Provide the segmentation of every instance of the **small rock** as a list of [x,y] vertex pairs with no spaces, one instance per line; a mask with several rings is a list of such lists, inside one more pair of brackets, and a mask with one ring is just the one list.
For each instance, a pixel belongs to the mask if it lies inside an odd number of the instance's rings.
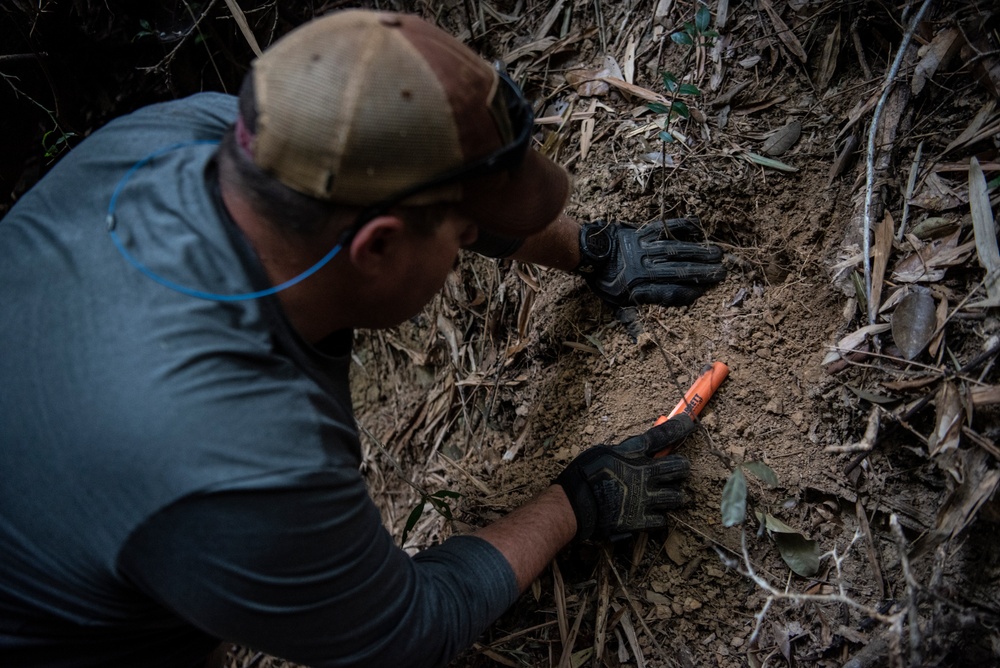
[[587,436],[593,435],[596,431],[595,427],[593,425],[589,425],[584,428],[584,434],[589,435]]
[[744,638],[740,637],[735,637],[731,639],[730,644],[732,647],[737,648],[741,647],[745,642]]
[[756,352],[757,356],[763,359],[770,360],[772,356],[770,350],[766,348],[759,348]]
[[688,612],[696,610],[702,608],[702,602],[690,597],[685,600],[684,605],[684,609]]

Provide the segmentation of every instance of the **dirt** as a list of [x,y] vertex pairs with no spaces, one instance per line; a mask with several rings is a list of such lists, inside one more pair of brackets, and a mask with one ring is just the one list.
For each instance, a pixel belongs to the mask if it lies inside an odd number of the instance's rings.
[[[909,560],[913,543],[941,523],[939,512],[955,487],[955,471],[971,471],[973,457],[989,472],[997,462],[964,439],[953,466],[929,457],[924,437],[935,428],[934,410],[917,413],[904,429],[887,429],[863,464],[852,467],[856,454],[827,451],[863,439],[874,393],[886,393],[884,382],[921,369],[895,363],[891,339],[882,352],[841,369],[823,362],[833,344],[866,323],[851,283],[837,266],[857,249],[859,198],[865,187],[864,149],[835,177],[830,172],[856,106],[875,97],[903,36],[898,9],[865,2],[842,8],[806,2],[772,2],[810,57],[803,66],[766,8],[771,2],[733,5],[723,30],[725,76],[715,83],[711,51],[674,44],[668,36],[694,20],[695,6],[676,2],[664,19],[655,19],[656,1],[573,4],[568,21],[546,34],[564,42],[507,63],[550,116],[567,104],[586,112],[595,99],[593,143],[582,158],[583,120],[541,126],[536,139],[573,173],[575,185],[568,212],[581,221],[600,219],[642,225],[667,217],[699,216],[708,240],[724,248],[729,277],[690,307],[613,309],[601,303],[577,276],[512,262],[464,256],[442,292],[422,314],[392,332],[358,332],[353,382],[370,486],[389,527],[413,551],[489,522],[538,493],[582,449],[639,433],[674,405],[707,363],[724,361],[731,371],[680,451],[692,464],[685,508],[670,514],[667,528],[613,543],[572,545],[455,666],[839,666],[855,656],[859,665],[995,665],[1000,654],[998,569],[992,504],[975,507],[968,528]],[[899,221],[910,165],[920,141],[929,156],[958,136],[993,93],[958,61],[939,72],[935,88],[905,103],[878,190],[887,210]],[[601,67],[605,53],[622,60],[632,38],[636,45],[636,84],[663,95],[659,72],[669,71],[702,89],[691,118],[673,123],[689,142],[662,145],[642,100],[613,89],[597,98],[583,97],[566,84],[566,70]],[[517,20],[490,19],[491,31],[474,40],[486,56],[501,57],[526,44],[550,8],[548,3],[496,8]],[[777,518],[828,554],[812,576],[797,575],[783,560],[773,532],[763,531],[757,513]],[[747,471],[749,510],[743,526],[722,525],[723,489],[740,463],[765,463],[776,476],[776,486]],[[990,311],[950,322],[948,353],[964,364],[998,331]],[[948,21],[995,25],[996,18],[972,3],[944,3],[916,36],[923,45]],[[771,134],[793,119],[801,122],[801,139],[776,159],[797,169],[790,173],[751,161]],[[983,277],[975,258],[951,270],[941,284],[959,302]],[[915,642],[870,616],[875,608],[886,616],[912,609],[922,632]],[[437,9],[438,22],[469,39],[466,6],[458,3]],[[828,35],[843,32],[827,86],[816,85]],[[997,437],[996,413],[979,408],[968,425],[988,441]],[[996,135],[950,157],[996,159]],[[241,648],[230,655],[230,666],[285,664]],[[640,156],[663,149],[674,166],[652,166]],[[917,360],[927,368],[947,365],[943,351]],[[990,364],[977,370],[980,383],[996,382],[997,371]],[[728,106],[715,103],[741,83],[746,86]],[[855,25],[866,59],[863,64],[849,33]],[[852,131],[863,141],[869,112]],[[439,513],[421,497],[437,493]],[[783,593],[824,600],[782,600]],[[918,389],[900,393],[908,402],[921,395]],[[723,3],[711,3],[713,21]]]

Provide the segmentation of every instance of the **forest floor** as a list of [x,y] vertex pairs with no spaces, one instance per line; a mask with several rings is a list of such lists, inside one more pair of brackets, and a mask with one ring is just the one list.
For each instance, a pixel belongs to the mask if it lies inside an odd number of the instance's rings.
[[[692,461],[687,506],[669,516],[668,528],[610,544],[571,546],[455,666],[565,666],[996,665],[1000,660],[1000,552],[996,547],[1000,458],[996,354],[1000,337],[1000,258],[994,259],[1000,140],[998,12],[986,2],[934,2],[909,34],[919,3],[899,5],[782,0],[702,4],[681,0],[498,2],[475,1],[413,7],[505,66],[537,104],[537,145],[574,175],[569,213],[578,219],[653,224],[668,217],[699,216],[708,240],[724,248],[730,276],[690,307],[611,309],[591,294],[580,278],[549,269],[465,255],[441,293],[420,316],[393,331],[358,332],[353,383],[369,484],[390,529],[412,552],[495,519],[537,493],[583,448],[636,435],[673,406],[708,363],[724,361],[730,372],[680,451]],[[287,666],[248,649],[235,649],[229,666]],[[268,4],[247,15],[264,45]],[[887,76],[905,40],[897,76]]]

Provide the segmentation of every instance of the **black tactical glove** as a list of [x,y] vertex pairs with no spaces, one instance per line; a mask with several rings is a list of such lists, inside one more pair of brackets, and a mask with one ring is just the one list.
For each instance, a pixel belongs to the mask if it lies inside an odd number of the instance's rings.
[[651,223],[640,229],[618,224],[610,224],[599,221],[583,225],[580,234],[581,262],[577,269],[594,292],[605,301],[616,306],[643,304],[658,304],[666,306],[686,305],[695,301],[710,286],[722,281],[727,273],[721,263],[723,252],[718,246],[689,241],[700,237],[701,231],[698,218],[682,218]]
[[689,475],[690,465],[686,458],[674,454],[654,459],[654,454],[681,441],[695,428],[689,415],[681,414],[639,435],[627,439],[617,446],[600,445],[592,447],[576,457],[553,482],[562,486],[576,515],[577,527],[575,541],[616,538],[631,532],[662,527],[666,524],[665,512],[680,506],[684,501],[679,482]]

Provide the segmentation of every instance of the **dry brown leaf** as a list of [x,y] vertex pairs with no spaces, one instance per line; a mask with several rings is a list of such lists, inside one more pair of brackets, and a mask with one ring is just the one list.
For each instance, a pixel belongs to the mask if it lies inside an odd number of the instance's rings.
[[859,140],[856,135],[852,134],[847,136],[830,169],[828,175],[828,186],[832,184],[834,180],[844,172],[852,160],[859,145]]
[[764,142],[761,149],[764,154],[769,156],[776,157],[785,153],[796,143],[801,135],[801,122],[797,119],[788,123],[771,134]]
[[807,55],[800,42],[793,32],[781,18],[770,0],[759,0],[759,4],[765,9],[774,26],[778,37],[790,52],[804,64],[807,62]]
[[[958,246],[960,229],[949,236],[934,240],[920,247],[918,251],[907,256],[897,263],[893,271],[892,276],[895,281],[907,283],[940,281],[944,276],[947,268],[964,262],[973,251],[975,246],[974,241]],[[907,239],[917,240],[908,234]]]
[[622,70],[617,61],[611,56],[606,56],[600,68],[592,69],[578,69],[566,71],[565,77],[568,83],[583,97],[589,97],[606,95],[609,91],[609,84],[602,79],[606,77],[620,79],[624,77]]
[[961,434],[961,429],[964,413],[960,393],[953,382],[944,382],[939,390],[935,399],[936,411],[935,427],[928,440],[928,447],[932,457],[958,448]]
[[587,118],[582,121],[581,126],[580,151],[580,160],[582,161],[587,158],[591,145],[595,128],[595,119],[591,118]]
[[944,339],[944,329],[948,319],[948,315],[949,301],[947,295],[940,294],[936,314],[936,333],[928,347],[928,351],[932,358],[936,358],[940,347]]
[[254,34],[250,28],[243,10],[239,6],[236,0],[225,0],[228,7],[241,32],[249,45],[256,56],[260,57],[262,52]]
[[658,1],[654,10],[654,20],[658,23],[662,23],[669,16],[672,6],[673,0],[658,0]]
[[912,360],[926,347],[937,328],[937,318],[935,301],[929,292],[924,289],[910,291],[900,302],[891,316],[891,324],[893,339],[905,359]]
[[635,64],[637,41],[634,35],[629,38],[624,57],[622,71],[624,80],[630,84],[634,84]]
[[959,450],[956,454],[959,469],[956,476],[961,482],[948,498],[939,510],[935,528],[916,541],[910,555],[916,557],[924,554],[946,540],[956,537],[972,523],[983,504],[995,494],[1000,486],[1000,471],[992,467],[989,460],[990,455],[980,449]]
[[992,119],[996,104],[996,100],[990,98],[978,112],[970,123],[945,149],[942,154],[947,154],[955,149],[965,145],[975,139]]
[[866,341],[868,337],[890,330],[890,324],[879,323],[865,326],[842,338],[831,350],[824,359],[822,364],[827,365],[840,359],[844,354],[859,350],[860,346]]
[[1000,404],[1000,386],[986,386],[984,387],[974,387],[970,392],[970,399],[974,407]]
[[985,176],[977,159],[973,156],[970,161],[969,176],[969,185],[970,205],[975,236],[975,244],[980,264],[986,271],[985,288],[990,304],[979,302],[968,306],[987,305],[1000,306],[1000,249],[998,245],[995,222],[993,215]]
[[663,96],[640,86],[634,84],[630,84],[620,78],[610,77],[603,77],[601,80],[614,87],[628,94],[641,99],[653,102],[658,102],[662,104],[669,104],[668,100]]
[[936,172],[931,172],[922,183],[919,190],[910,201],[910,205],[933,211],[939,212],[958,207],[968,202],[968,195],[960,185],[953,187]]
[[833,29],[826,40],[817,73],[817,88],[821,91],[825,91],[828,87],[836,71],[841,43],[841,21],[838,15],[838,19]]
[[565,73],[565,78],[568,84],[582,97],[590,97],[606,95],[610,89],[607,83],[601,79],[605,74],[605,70],[601,69],[593,69],[589,70],[570,70]]
[[919,54],[921,58],[913,73],[911,81],[911,90],[914,96],[918,95],[940,67],[946,67],[951,59],[957,54],[963,42],[958,39],[960,35],[959,31],[953,27],[949,27],[938,32],[933,38],[931,43],[921,48]]
[[535,35],[536,39],[540,39],[546,37],[558,18],[559,15],[562,11],[565,0],[556,0],[549,11],[545,16],[536,31]]
[[885,273],[892,250],[892,244],[895,234],[894,229],[895,225],[891,213],[887,210],[882,222],[877,225],[874,230],[874,259],[871,276],[871,293],[868,297],[869,303],[869,313],[874,314],[878,312],[880,303]]
[[501,60],[509,66],[520,59],[538,53],[544,53],[555,45],[560,41],[553,37],[544,37],[506,52]]
[[682,566],[686,564],[688,560],[685,556],[682,548],[684,540],[683,532],[675,526],[670,531],[664,544],[664,547],[668,557],[678,566]]

